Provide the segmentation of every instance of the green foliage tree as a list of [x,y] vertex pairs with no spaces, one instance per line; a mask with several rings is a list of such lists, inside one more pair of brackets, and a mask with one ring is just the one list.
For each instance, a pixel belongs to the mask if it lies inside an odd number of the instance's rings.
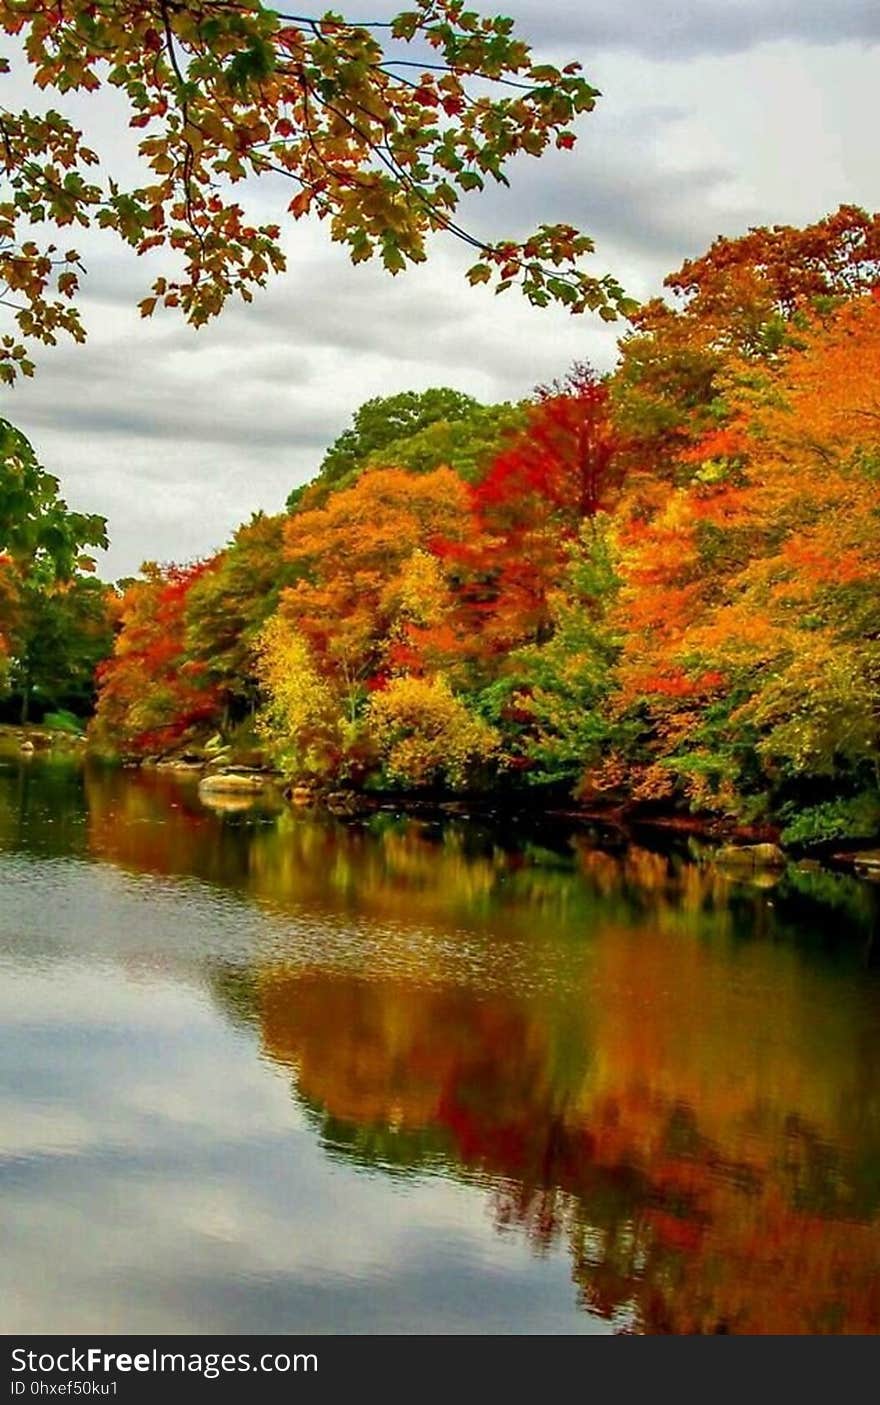
[[205,677],[221,691],[226,722],[235,721],[255,710],[259,692],[252,655],[261,627],[277,607],[283,589],[294,582],[296,572],[283,553],[283,517],[259,513],[235,532],[232,540],[189,590],[185,605],[185,646],[187,659],[203,667]]
[[106,584],[93,577],[79,572],[66,582],[49,584],[36,577],[22,591],[16,649],[8,674],[9,708],[24,723],[36,707],[42,717],[49,711],[64,710],[84,720],[90,715],[96,698],[96,670],[112,649],[113,631]]
[[84,706],[90,701],[91,674],[108,646],[105,588],[90,577],[95,565],[87,550],[107,546],[106,523],[102,517],[71,511],[60,494],[58,481],[41,467],[27,438],[5,420],[0,420],[0,552],[7,584],[0,597],[0,652],[6,656],[5,685],[14,692],[21,721],[27,721],[35,688],[47,703],[65,700]]
[[492,459],[500,453],[505,444],[525,423],[525,411],[521,406],[506,404],[493,405],[476,405],[458,418],[441,419],[392,442],[368,455],[364,467],[378,467],[389,464],[417,473],[427,473],[444,466],[452,468],[467,482],[476,482]]
[[550,598],[551,628],[546,644],[526,646],[511,657],[508,685],[503,691],[502,716],[514,718],[509,745],[526,762],[525,774],[531,784],[573,786],[587,768],[597,763],[610,748],[625,744],[625,727],[614,718],[610,704],[622,640],[612,617],[621,583],[614,552],[609,519],[602,515],[584,522],[578,542],[572,544],[564,576]]
[[5,419],[0,419],[0,552],[8,557],[26,574],[41,567],[55,580],[67,580],[89,559],[83,556],[87,548],[103,548],[107,546],[105,518],[71,511],[59,494],[59,482],[40,465],[27,438]]
[[445,386],[420,392],[409,391],[386,397],[376,397],[364,403],[354,414],[351,425],[340,434],[323,457],[316,479],[291,491],[287,505],[292,512],[306,497],[309,506],[319,505],[331,491],[350,485],[365,467],[401,467],[424,473],[443,466],[453,467],[467,478],[475,477],[479,464],[497,448],[508,429],[514,428],[522,416],[512,406],[484,406],[470,396]]

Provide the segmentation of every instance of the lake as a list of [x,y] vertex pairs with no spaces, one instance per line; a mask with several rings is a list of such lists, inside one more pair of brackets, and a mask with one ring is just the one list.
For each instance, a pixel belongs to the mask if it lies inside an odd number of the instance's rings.
[[55,760],[7,758],[0,766],[0,1324],[5,1333],[478,1332],[482,1333],[877,1332],[880,1328],[880,977],[876,887],[845,876],[792,867],[781,880],[726,877],[688,840],[668,844],[456,817],[442,823],[385,812],[347,823],[276,805],[205,808],[193,783],[162,772],[94,770]]

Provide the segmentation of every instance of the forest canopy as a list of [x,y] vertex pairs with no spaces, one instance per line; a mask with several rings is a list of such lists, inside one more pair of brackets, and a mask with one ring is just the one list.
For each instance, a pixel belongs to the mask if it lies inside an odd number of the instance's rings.
[[282,515],[258,515],[212,558],[184,566],[151,566],[118,594],[116,645],[98,670],[99,698],[90,735],[100,750],[142,758],[203,749],[275,765],[288,780],[313,786],[569,797],[586,806],[632,806],[773,827],[786,841],[806,845],[871,836],[880,830],[878,755],[880,711],[880,297],[878,293],[878,217],[847,206],[807,229],[763,229],[720,241],[667,279],[670,296],[641,308],[620,343],[617,368],[608,376],[580,364],[518,405],[484,406],[448,387],[365,403]]

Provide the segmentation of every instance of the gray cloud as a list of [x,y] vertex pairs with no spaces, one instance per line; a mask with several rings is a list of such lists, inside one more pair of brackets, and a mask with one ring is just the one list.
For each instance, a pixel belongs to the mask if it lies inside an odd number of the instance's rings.
[[[122,359],[115,347],[102,348],[85,358],[71,351],[47,374],[53,389],[52,399],[36,393],[26,412],[29,424],[42,429],[53,428],[73,434],[174,441],[179,444],[230,445],[234,443],[277,451],[290,443],[291,428],[283,414],[250,416],[251,379],[265,389],[283,383],[288,389],[308,385],[311,373],[297,349],[289,354],[283,344],[270,351],[240,357],[237,368],[222,365],[233,346],[212,345],[200,359],[211,375],[191,374],[199,363],[198,335],[183,327],[173,335],[159,341],[160,357],[176,345],[183,368],[156,365],[153,376],[145,382],[139,380],[140,358]],[[316,404],[310,414],[297,418],[297,438],[316,447],[326,442],[328,418]],[[86,380],[101,385],[101,396],[82,394]]]
[[784,40],[824,46],[850,41],[880,42],[880,9],[874,0],[769,0],[617,0],[556,0],[549,6],[534,0],[513,0],[506,10],[516,19],[524,35],[535,38],[544,47],[564,46],[587,60],[598,50],[618,49],[661,60],[745,52],[763,43]]
[[[170,271],[160,255],[139,260],[98,234],[79,240],[88,270],[83,307],[90,338],[85,347],[61,346],[38,356],[38,378],[7,397],[3,411],[23,427],[75,506],[108,514],[113,545],[104,574],[130,573],[144,557],[184,559],[213,551],[256,507],[279,510],[290,487],[314,474],[324,449],[367,397],[446,383],[486,400],[518,398],[580,357],[608,367],[614,356],[614,331],[592,318],[532,309],[513,291],[500,299],[464,283],[471,252],[445,238],[433,241],[430,263],[392,280],[374,263],[354,269],[323,228],[305,222],[288,229],[289,270],[248,307],[233,303],[220,320],[196,334],[167,312],[144,324],[135,309],[157,274]],[[877,31],[875,5],[801,3],[633,3],[619,5],[515,0],[514,15],[544,53],[581,54],[605,95],[595,114],[583,120],[575,152],[514,163],[512,191],[494,190],[468,204],[464,215],[475,231],[490,237],[526,233],[542,220],[569,220],[594,235],[596,272],[612,271],[637,298],[656,292],[664,275],[721,233],[737,233],[752,223],[813,220],[844,199],[880,207],[880,185],[871,133],[876,89],[876,57],[860,43]],[[54,98],[124,175],[132,159],[116,94]],[[244,196],[252,218],[275,218],[286,205],[287,191],[267,181]],[[10,100],[36,103],[17,77]]]
[[743,196],[732,161],[702,160],[682,166],[670,164],[663,154],[664,143],[679,129],[685,127],[690,115],[685,107],[657,106],[622,112],[601,108],[584,128],[574,159],[567,153],[548,151],[538,163],[521,160],[511,171],[512,189],[492,186],[468,207],[467,225],[485,238],[497,237],[498,229],[524,235],[544,220],[568,221],[591,233],[596,247],[593,272],[620,271],[622,263],[651,263],[656,278],[678,264],[686,254],[697,253],[721,233],[738,232],[767,217],[766,207]]
[[[852,41],[875,42],[880,40],[880,12],[875,0],[609,0],[510,0],[502,10],[516,21],[519,32],[537,48],[564,46],[570,53],[588,59],[598,50],[613,49],[635,52],[653,59],[679,59],[684,57],[742,53],[760,44],[784,39],[817,46]],[[364,20],[395,13],[399,6],[378,5],[367,0],[353,0],[339,9],[350,18]],[[495,7],[475,4],[472,8],[494,14]]]

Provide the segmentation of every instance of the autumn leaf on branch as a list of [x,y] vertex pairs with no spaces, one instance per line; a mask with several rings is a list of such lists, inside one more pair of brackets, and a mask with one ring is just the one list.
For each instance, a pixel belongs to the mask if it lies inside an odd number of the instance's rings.
[[515,285],[538,307],[555,302],[611,320],[633,308],[616,280],[587,273],[581,261],[594,250],[591,239],[568,224],[543,224],[526,240],[484,241],[457,220],[461,198],[492,183],[508,184],[506,168],[514,157],[573,147],[572,122],[593,108],[598,95],[577,65],[539,64],[506,17],[481,17],[457,0],[422,0],[387,22],[360,23],[329,13],[322,17],[285,13],[248,0],[130,0],[97,4],[87,0],[0,0],[1,28],[19,41],[36,87],[61,93],[116,88],[127,101],[146,172],[143,184],[127,191],[103,174],[100,159],[63,114],[0,111],[0,151],[6,186],[0,208],[0,301],[11,310],[18,331],[0,346],[0,376],[9,381],[33,371],[24,346],[31,340],[53,345],[59,331],[83,339],[74,301],[78,289],[76,253],[30,243],[33,226],[95,225],[112,231],[141,254],[162,246],[176,252],[183,267],[177,276],[158,278],[139,309],[147,317],[159,306],[176,307],[196,327],[218,314],[233,293],[246,299],[285,266],[280,223],[252,225],[231,187],[267,176],[282,177],[295,187],[283,213],[296,220],[314,213],[357,264],[377,255],[392,275],[425,259],[428,236],[446,231],[476,251],[470,282],[494,282],[498,292]]

